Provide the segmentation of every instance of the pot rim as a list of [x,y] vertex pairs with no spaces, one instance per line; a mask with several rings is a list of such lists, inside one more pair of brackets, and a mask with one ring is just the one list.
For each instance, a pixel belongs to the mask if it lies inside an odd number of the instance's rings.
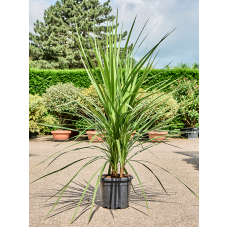
[[95,133],[96,132],[97,134],[97,131],[95,130],[89,130],[87,131],[86,130],[86,134],[88,132]]
[[193,127],[195,128],[191,127],[185,127],[187,128],[182,128],[179,130],[199,130],[199,127]]
[[148,132],[148,134],[168,134],[168,132],[156,131],[152,131]]
[[[101,180],[108,181],[128,181],[134,178],[133,177],[130,173],[131,177],[125,178],[109,178],[101,177]],[[108,175],[106,174],[101,174],[104,175]]]
[[51,131],[52,135],[54,132],[55,134],[62,133],[71,133],[71,131],[67,130],[54,130],[56,131]]
[[97,133],[97,137],[105,136],[101,133],[96,132],[98,131],[86,131],[86,134],[89,135],[96,135]]

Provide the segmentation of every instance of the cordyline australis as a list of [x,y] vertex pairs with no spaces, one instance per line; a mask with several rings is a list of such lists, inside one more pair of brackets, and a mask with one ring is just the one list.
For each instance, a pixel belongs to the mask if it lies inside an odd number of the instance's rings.
[[[164,187],[159,179],[153,171],[146,163],[153,165],[172,175],[188,188],[194,195],[198,197],[191,189],[175,176],[165,169],[151,162],[142,160],[135,160],[134,158],[137,154],[148,151],[148,149],[156,145],[156,143],[142,145],[151,140],[138,141],[138,139],[153,129],[160,129],[175,117],[175,116],[155,126],[156,120],[167,113],[171,107],[166,107],[166,102],[174,91],[167,93],[163,93],[153,99],[147,99],[152,95],[160,91],[174,82],[169,79],[156,84],[146,89],[142,92],[139,91],[142,85],[147,81],[146,77],[150,70],[159,51],[152,57],[155,51],[162,41],[168,37],[174,30],[164,35],[160,41],[144,55],[134,67],[132,67],[132,59],[146,37],[145,37],[136,50],[136,46],[148,20],[144,25],[131,50],[127,54],[127,49],[136,18],[133,23],[127,38],[122,54],[120,59],[120,51],[122,28],[119,39],[117,39],[118,11],[117,10],[116,25],[107,26],[106,45],[102,47],[97,36],[89,37],[91,45],[94,51],[101,74],[101,78],[97,73],[79,31],[74,37],[80,49],[80,55],[88,75],[99,96],[99,100],[103,107],[103,111],[92,100],[80,93],[79,96],[87,105],[82,102],[76,101],[78,106],[74,114],[84,119],[90,126],[74,138],[76,139],[88,129],[94,129],[98,132],[93,138],[99,135],[103,138],[102,146],[90,145],[80,148],[76,148],[63,152],[61,150],[55,153],[40,163],[39,164],[53,158],[49,165],[56,159],[69,152],[76,151],[87,148],[98,149],[104,154],[101,156],[95,156],[79,159],[65,166],[60,169],[40,177],[39,179],[60,171],[82,160],[89,159],[73,176],[66,185],[51,197],[60,194],[54,205],[48,214],[52,211],[68,186],[78,174],[82,170],[94,162],[103,159],[104,163],[93,175],[86,186],[71,221],[72,222],[87,190],[93,178],[99,173],[99,175],[94,190],[89,218],[90,219],[98,187],[102,174],[107,164],[108,166],[108,173],[112,178],[123,177],[124,172],[128,175],[127,164],[130,166],[141,187],[148,211],[149,209],[143,187],[139,177],[132,164],[133,161],[146,167],[151,174],[155,176],[162,188],[167,193]],[[138,78],[138,72],[144,66],[144,73]],[[129,155],[132,150],[137,147],[141,147],[138,151]],[[82,142],[77,142],[68,147],[71,147]],[[125,61],[124,59],[125,53],[127,56]],[[163,103],[159,102],[162,98]],[[75,129],[63,128],[70,130]],[[159,76],[155,74],[153,77]],[[155,108],[158,111],[154,112]],[[118,175],[118,168],[120,172]]]

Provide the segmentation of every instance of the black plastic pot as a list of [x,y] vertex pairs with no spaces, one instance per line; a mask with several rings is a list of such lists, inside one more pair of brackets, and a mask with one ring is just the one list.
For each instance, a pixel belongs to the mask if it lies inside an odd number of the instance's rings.
[[133,176],[132,176],[128,178],[109,178],[101,177],[100,184],[101,188],[102,202],[102,207],[110,209],[123,209],[129,207],[130,196],[131,182],[132,178],[133,180]]
[[34,138],[36,138],[39,133],[35,132],[30,132],[29,130],[29,139]]
[[188,127],[190,128],[183,128],[179,130],[184,133],[181,133],[181,136],[188,139],[198,139],[199,137],[199,128],[192,128]]

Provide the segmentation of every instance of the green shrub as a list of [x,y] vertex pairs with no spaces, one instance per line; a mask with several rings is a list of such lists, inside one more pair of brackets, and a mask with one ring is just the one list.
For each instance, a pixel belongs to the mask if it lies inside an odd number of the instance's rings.
[[169,122],[168,126],[167,126],[163,129],[168,130],[172,131],[170,130],[175,130],[179,129],[184,128],[185,124],[183,123],[182,118],[181,116],[176,116],[172,119],[173,120]]
[[175,98],[178,102],[180,104],[180,108],[179,112],[181,115],[182,120],[184,123],[186,128],[187,127],[194,127],[198,125],[199,119],[199,86],[196,80],[190,80],[186,78],[182,79],[184,80],[179,80],[179,83],[177,92],[175,92]]
[[43,98],[38,95],[31,95],[30,93],[29,98],[29,131],[32,132],[37,132],[41,134],[44,134],[51,131],[53,129],[46,126],[40,125],[39,124],[39,123],[44,124],[48,124],[52,125],[56,123],[56,119],[52,116],[53,115],[47,114],[47,109],[44,104]]
[[75,129],[80,130],[84,130],[90,126],[91,125],[87,123],[85,119],[81,118],[77,120],[75,124]]
[[60,127],[66,125],[66,123],[70,120],[72,120],[73,115],[76,113],[77,109],[77,105],[78,93],[80,89],[75,87],[72,83],[59,83],[56,85],[54,85],[46,89],[46,93],[43,94],[44,103],[48,111],[49,111],[55,115],[58,119],[58,126]]
[[163,125],[162,122],[166,122],[165,121],[170,119],[177,113],[179,106],[177,102],[173,97],[172,95],[167,95],[163,92],[158,92],[153,95],[149,97],[149,101],[151,102],[157,99],[159,100],[156,105],[154,111],[149,115],[153,114],[152,115],[156,114],[161,111],[160,108],[163,104],[166,104],[164,108],[162,110],[163,115],[160,116],[157,121],[154,125],[158,125],[159,124]]
[[[173,117],[177,113],[179,106],[179,105],[172,95],[167,95],[166,93],[154,90],[154,94],[150,95],[149,97],[145,99],[144,107],[141,108],[145,109],[150,103],[154,102],[155,103],[153,107],[153,109],[149,109],[145,114],[152,117],[158,113],[162,113],[162,115],[158,117],[152,126],[159,125],[160,127],[164,127],[168,124],[165,123],[166,120],[168,120]],[[137,100],[142,98],[143,97],[147,96],[148,92],[147,94],[144,89],[141,88],[139,91],[141,94],[142,95],[138,96]],[[164,107],[161,106],[165,105],[164,106]]]
[[[88,98],[97,105],[97,106],[101,108],[101,109],[103,113],[104,111],[103,107],[99,99],[98,93],[97,92],[94,86],[92,84],[89,88],[85,88],[81,90],[81,94],[82,94]],[[88,107],[88,102],[83,100],[80,98],[79,97],[79,102],[83,104],[88,108],[89,106]]]
[[[177,113],[179,106],[177,102],[173,97],[171,94],[168,98],[164,92],[159,92],[155,90],[155,93],[147,98],[145,101],[144,107],[141,108],[146,108],[148,104],[156,100],[156,104],[153,108],[153,110],[148,110],[145,114],[151,116],[157,115],[155,114],[159,112],[160,107],[166,102],[166,106],[162,110],[163,115],[160,116],[154,124],[154,125],[161,124],[162,126],[162,122],[163,122],[169,119]],[[95,88],[92,84],[89,88],[86,88],[81,91],[81,93],[94,102],[100,109],[104,114],[104,109],[100,101],[99,97]],[[144,97],[148,94],[145,90],[141,88],[139,91],[140,94],[137,99],[138,100]],[[89,103],[84,101],[79,98],[79,102],[83,104],[88,108],[89,108],[88,104]],[[87,125],[85,121],[81,120],[81,123],[80,121],[81,126],[87,127]]]

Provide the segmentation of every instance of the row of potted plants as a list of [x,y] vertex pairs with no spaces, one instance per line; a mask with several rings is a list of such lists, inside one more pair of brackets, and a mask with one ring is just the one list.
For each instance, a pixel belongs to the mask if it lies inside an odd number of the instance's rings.
[[[168,134],[168,132],[154,131],[150,131],[152,132],[148,132],[148,137],[149,135],[150,142],[155,142],[164,140]],[[103,142],[103,139],[104,135],[100,134],[98,134],[98,132],[94,130],[92,131],[86,131],[86,133],[88,136],[89,141],[94,142]],[[132,133],[131,136],[132,138],[135,135],[136,131]]]
[[[59,83],[48,88],[42,96],[34,95],[30,95],[29,126],[31,134],[51,132],[54,136],[54,140],[66,140],[77,135],[74,130],[80,129],[80,126],[76,126],[75,123],[79,122],[84,119],[78,119],[74,115],[77,111],[77,102],[81,102],[85,108],[88,108],[88,103],[83,100],[78,96],[78,92],[85,96],[90,98],[96,106],[97,105],[104,113],[104,108],[99,100],[99,96],[92,84],[89,88],[77,88],[71,83]],[[165,114],[161,116],[155,121],[154,125],[155,125],[178,114],[186,127],[181,129],[181,136],[188,138],[198,138],[199,133],[199,128],[196,128],[199,118],[199,89],[197,81],[190,81],[185,78],[172,85],[175,91],[171,97],[166,102],[166,107],[169,107]],[[146,99],[149,101],[161,97],[165,92],[155,92]],[[153,112],[149,113],[149,110],[146,114],[151,116],[155,114],[164,101],[162,98],[156,108],[155,107]],[[148,93],[143,89],[139,89],[140,94],[137,99],[139,100],[148,95]],[[64,132],[62,129],[68,126],[73,129]],[[84,121],[81,126],[81,130],[87,127]],[[87,115],[80,110],[82,117]],[[101,139],[97,140],[95,136],[94,141],[101,141]],[[56,131],[56,122],[58,126],[58,131]],[[74,99],[73,103],[70,99]],[[93,129],[87,129],[91,131]]]

